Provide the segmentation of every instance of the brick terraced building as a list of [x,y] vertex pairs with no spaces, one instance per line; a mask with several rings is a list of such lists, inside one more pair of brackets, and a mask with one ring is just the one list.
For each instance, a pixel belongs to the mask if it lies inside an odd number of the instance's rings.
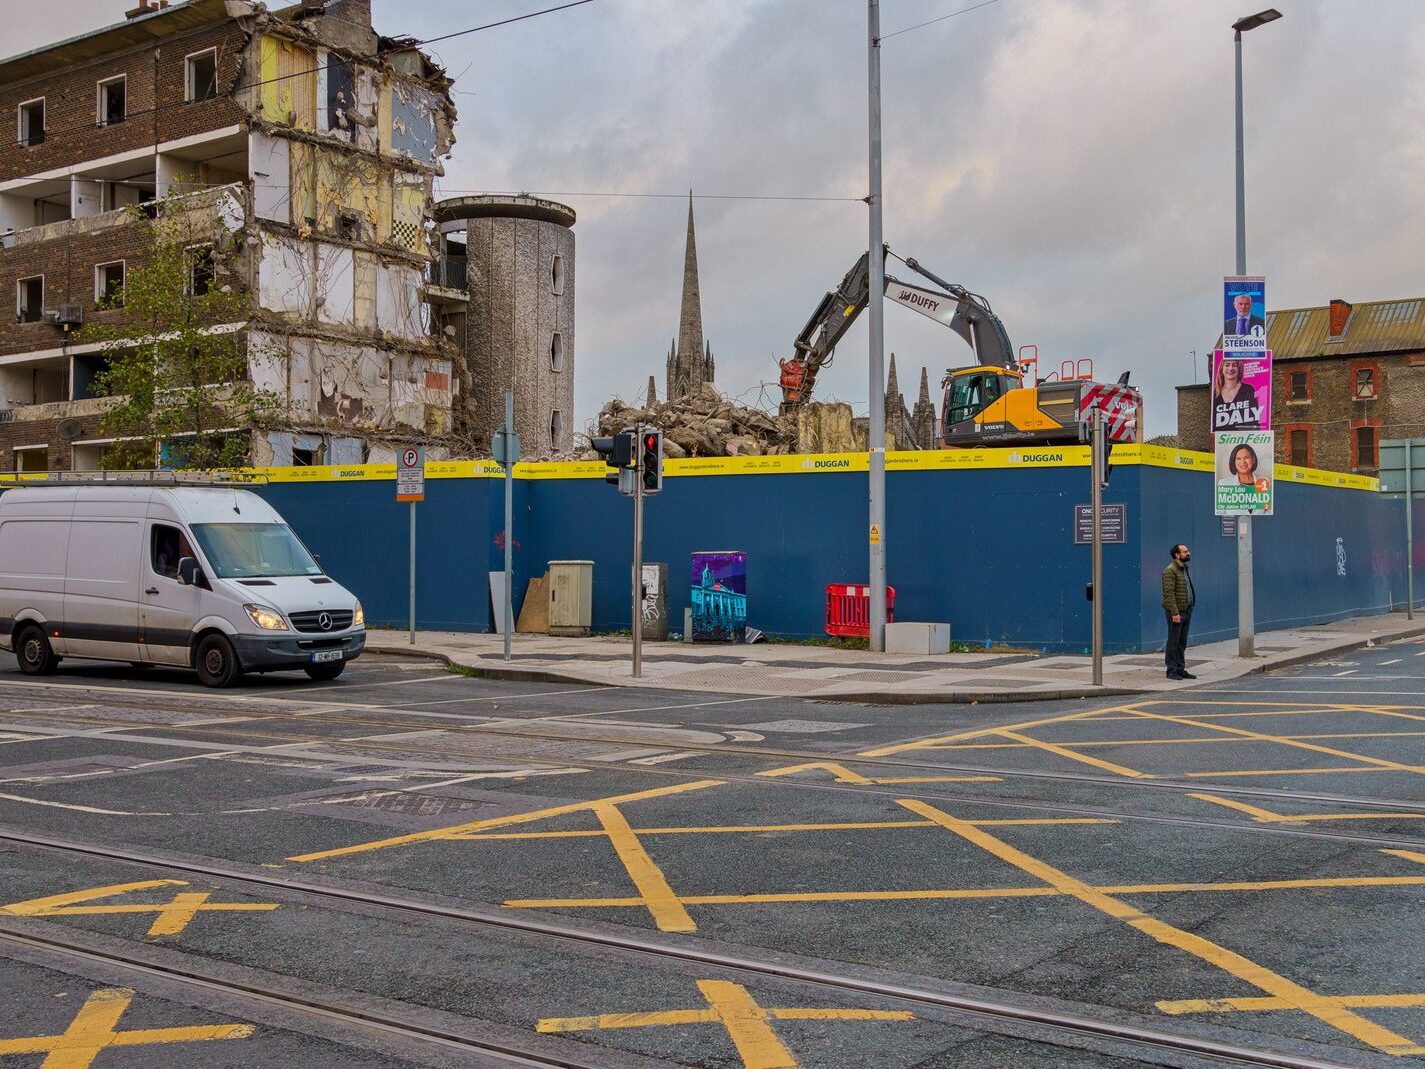
[[432,256],[432,181],[449,151],[455,115],[445,74],[409,40],[380,37],[371,29],[370,0],[310,0],[274,11],[249,0],[194,0],[172,4],[143,1],[122,22],[0,62],[0,122],[15,121],[14,135],[0,140],[0,294],[14,295],[15,325],[0,337],[0,470],[79,470],[96,468],[109,443],[99,425],[106,398],[93,396],[93,380],[107,362],[101,347],[83,342],[85,323],[120,320],[124,311],[100,306],[122,291],[129,266],[142,262],[147,239],[133,212],[184,220],[185,233],[207,234],[194,247],[202,284],[229,284],[250,295],[248,319],[211,327],[243,335],[250,380],[279,399],[280,411],[268,426],[234,430],[249,437],[251,460],[257,464],[350,463],[391,458],[403,443],[437,443],[449,432],[452,408],[452,348],[430,332],[426,294]]
[[[1373,475],[1378,471],[1380,441],[1425,434],[1425,298],[1356,303],[1334,300],[1325,306],[1269,312],[1267,318],[1267,347],[1273,351],[1272,420],[1276,435],[1276,458],[1279,463]],[[1178,386],[1178,436],[1183,448],[1212,451],[1209,427],[1210,384]]]

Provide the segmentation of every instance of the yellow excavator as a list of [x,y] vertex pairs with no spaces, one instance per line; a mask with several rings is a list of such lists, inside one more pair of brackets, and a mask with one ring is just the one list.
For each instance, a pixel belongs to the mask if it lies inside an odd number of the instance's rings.
[[[902,260],[885,245],[882,257],[893,257],[942,289],[932,289],[885,276],[885,297],[951,328],[971,346],[974,364],[948,371],[943,383],[940,442],[943,447],[983,447],[1028,444],[1068,444],[1083,441],[1086,415],[1094,407],[1104,409],[1112,439],[1122,441],[1141,436],[1141,398],[1127,384],[1127,372],[1112,386],[1081,377],[1041,382],[1037,377],[1037,362],[1023,364],[1017,359],[1004,326],[985,298],[935,276],[912,258]],[[819,370],[830,364],[837,344],[870,300],[869,254],[863,254],[835,290],[826,294],[796,339],[793,356],[780,362],[784,415],[809,401]]]

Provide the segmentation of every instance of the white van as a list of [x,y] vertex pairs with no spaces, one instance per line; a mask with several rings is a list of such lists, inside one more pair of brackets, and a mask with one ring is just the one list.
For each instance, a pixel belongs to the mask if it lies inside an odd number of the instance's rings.
[[246,489],[219,485],[156,485],[137,479],[129,484],[122,481],[25,486],[0,493],[0,647],[14,652],[25,674],[49,674],[64,656],[193,668],[206,686],[232,686],[244,673],[302,668],[313,680],[333,680],[365,647],[364,613],[358,599],[330,578],[270,504]]

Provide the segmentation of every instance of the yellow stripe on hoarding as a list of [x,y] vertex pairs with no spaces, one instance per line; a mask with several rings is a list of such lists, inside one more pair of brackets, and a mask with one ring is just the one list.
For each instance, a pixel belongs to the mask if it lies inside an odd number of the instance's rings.
[[[1088,447],[1072,446],[1026,446],[1014,448],[895,451],[887,453],[887,471],[1003,470],[1027,468],[1088,467]],[[869,459],[864,452],[668,459],[663,470],[667,477],[776,474],[806,474],[867,472]],[[251,474],[275,483],[395,480],[394,463],[251,469]],[[1111,458],[1114,465],[1135,465],[1210,473],[1215,469],[1211,453],[1129,443],[1115,447]],[[608,469],[602,461],[535,461],[516,464],[515,478],[523,480],[602,479]],[[1279,465],[1275,466],[1278,481],[1377,492],[1379,480],[1353,474]],[[432,461],[426,464],[427,479],[501,478],[504,470],[492,460]]]

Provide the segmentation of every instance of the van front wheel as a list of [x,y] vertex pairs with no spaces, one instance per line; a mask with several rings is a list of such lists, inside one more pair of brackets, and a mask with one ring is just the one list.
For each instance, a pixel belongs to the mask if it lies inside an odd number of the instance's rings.
[[339,661],[305,666],[304,670],[311,679],[317,681],[332,681],[342,674],[346,663]]
[[242,669],[230,641],[222,634],[210,634],[199,642],[195,656],[195,667],[200,681],[203,685],[216,688],[222,688],[234,685],[242,675]]
[[15,637],[13,647],[22,672],[29,675],[46,675],[55,673],[60,659],[55,654],[42,629],[34,625],[29,625],[21,630]]

